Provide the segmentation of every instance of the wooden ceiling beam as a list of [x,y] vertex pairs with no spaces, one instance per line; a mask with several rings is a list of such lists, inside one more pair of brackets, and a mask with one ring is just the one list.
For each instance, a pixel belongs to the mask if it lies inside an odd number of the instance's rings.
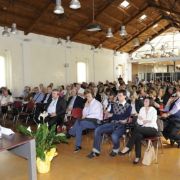
[[43,16],[48,10],[51,5],[52,5],[53,1],[49,0],[48,2],[43,9],[39,15],[35,20],[28,28],[29,29],[25,30],[24,34],[26,35],[30,33],[40,20]]
[[138,7],[130,0],[129,0],[130,4],[131,5],[136,9],[139,11],[139,7]]
[[[83,26],[82,25],[78,31],[77,31],[72,35],[71,36],[71,40],[74,40],[77,35],[88,26],[88,24],[92,22],[92,17],[90,17],[88,21],[89,22],[86,22]],[[108,8],[109,8],[109,6],[113,3],[115,3],[113,2],[117,0],[113,0],[109,2],[103,7],[105,8],[103,8],[95,14],[95,19],[100,15]]]
[[111,19],[116,22],[122,24],[122,21],[114,17],[113,17],[106,13],[103,14],[108,17],[110,19]]
[[[128,17],[127,20],[123,22],[123,25],[127,25],[129,23],[133,20],[139,17],[139,15],[147,9],[149,8],[148,5],[145,5],[143,8],[138,11],[137,12],[133,17],[132,15],[129,19]],[[114,29],[114,34],[118,33],[119,31],[119,26],[115,28],[111,27]],[[99,44],[103,44],[108,38],[105,37],[100,43],[96,45],[97,48],[99,45]]]
[[117,51],[121,48],[126,45],[130,42],[135,38],[136,38],[142,34],[150,28],[152,27],[159,22],[162,18],[162,16],[159,17],[153,22],[147,25],[147,27],[146,27],[140,31],[134,36],[133,36],[125,42],[122,44],[121,43],[119,47],[115,49]]
[[151,0],[148,0],[148,2],[149,6],[157,9],[163,11],[168,11],[169,12],[177,15],[180,16],[180,12],[178,11],[172,10],[174,9],[169,9],[165,7],[160,6],[155,3]]
[[[168,24],[165,28],[160,30],[158,33],[159,34],[155,34],[150,37],[152,38],[149,38],[150,41],[156,37],[163,33],[168,29],[173,26],[170,24]],[[136,47],[133,49],[127,52],[130,54],[131,54],[139,49],[146,44],[146,41],[144,41],[144,42],[139,45],[141,46]]]
[[130,16],[130,14],[125,11],[127,10],[125,10],[119,6],[112,5],[113,7],[118,9],[120,11],[124,13],[124,15],[128,16],[129,18]]

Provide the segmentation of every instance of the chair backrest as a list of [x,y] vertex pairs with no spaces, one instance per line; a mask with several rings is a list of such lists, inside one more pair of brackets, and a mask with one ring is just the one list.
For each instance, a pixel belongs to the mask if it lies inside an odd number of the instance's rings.
[[73,108],[71,112],[71,116],[74,118],[82,118],[82,109],[80,108]]
[[13,107],[17,109],[21,109],[22,107],[22,101],[14,101],[13,106]]
[[26,112],[33,112],[35,107],[35,106],[34,102],[30,101],[27,103],[26,110]]

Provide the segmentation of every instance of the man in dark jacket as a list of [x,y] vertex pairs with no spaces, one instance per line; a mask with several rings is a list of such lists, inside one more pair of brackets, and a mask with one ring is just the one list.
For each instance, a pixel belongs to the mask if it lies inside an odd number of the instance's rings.
[[64,120],[64,118],[66,111],[66,102],[64,98],[62,97],[60,97],[59,92],[57,89],[54,89],[52,92],[52,100],[48,102],[46,108],[45,108],[48,114],[49,115],[45,118],[45,122],[49,122],[48,123],[50,127],[55,124],[57,125],[55,126],[60,125],[62,125]]

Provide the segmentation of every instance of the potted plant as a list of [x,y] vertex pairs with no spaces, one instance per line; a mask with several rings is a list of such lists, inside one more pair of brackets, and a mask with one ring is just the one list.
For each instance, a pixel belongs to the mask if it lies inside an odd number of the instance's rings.
[[28,128],[22,125],[18,126],[18,131],[21,133],[32,137],[35,138],[36,144],[36,154],[37,158],[36,160],[37,168],[39,173],[45,173],[49,172],[51,163],[50,163],[54,156],[55,157],[57,155],[56,148],[56,144],[61,142],[66,143],[67,143],[67,140],[65,134],[61,133],[60,134],[56,134],[55,128],[56,130],[56,125],[52,126],[49,130],[47,122],[42,124],[40,124],[35,131],[32,131],[30,127],[28,127]]

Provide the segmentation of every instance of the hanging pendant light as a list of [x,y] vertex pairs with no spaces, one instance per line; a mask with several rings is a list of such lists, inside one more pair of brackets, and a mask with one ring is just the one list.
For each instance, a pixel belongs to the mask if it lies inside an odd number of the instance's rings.
[[112,28],[108,28],[108,30],[106,36],[108,38],[112,38],[113,37]]
[[118,55],[118,52],[115,50],[114,49],[113,55],[116,56]]
[[140,44],[140,42],[138,38],[134,38],[132,42],[134,47],[138,47]]
[[94,11],[94,0],[93,1],[93,20],[92,24],[88,25],[87,27],[87,31],[93,32],[100,31],[101,31],[101,26],[97,23],[94,22],[94,16],[95,18]]
[[7,37],[11,36],[10,35],[9,31],[8,33],[8,28],[9,27],[5,26],[3,31],[2,32],[2,36]]
[[61,0],[56,0],[56,5],[54,9],[54,13],[57,14],[63,14],[64,13],[64,9],[61,4]]
[[59,38],[58,39],[57,45],[60,45],[58,44],[62,45],[62,40],[63,39]]
[[11,30],[10,32],[15,35],[16,33],[17,35],[17,27],[16,23],[12,23]]
[[79,0],[72,0],[70,4],[70,8],[73,9],[77,9],[81,8],[81,4],[80,4]]
[[67,36],[66,39],[66,46],[67,48],[71,48],[71,43],[70,36]]
[[127,35],[127,33],[126,28],[123,24],[120,29],[120,36],[122,36],[123,37]]

